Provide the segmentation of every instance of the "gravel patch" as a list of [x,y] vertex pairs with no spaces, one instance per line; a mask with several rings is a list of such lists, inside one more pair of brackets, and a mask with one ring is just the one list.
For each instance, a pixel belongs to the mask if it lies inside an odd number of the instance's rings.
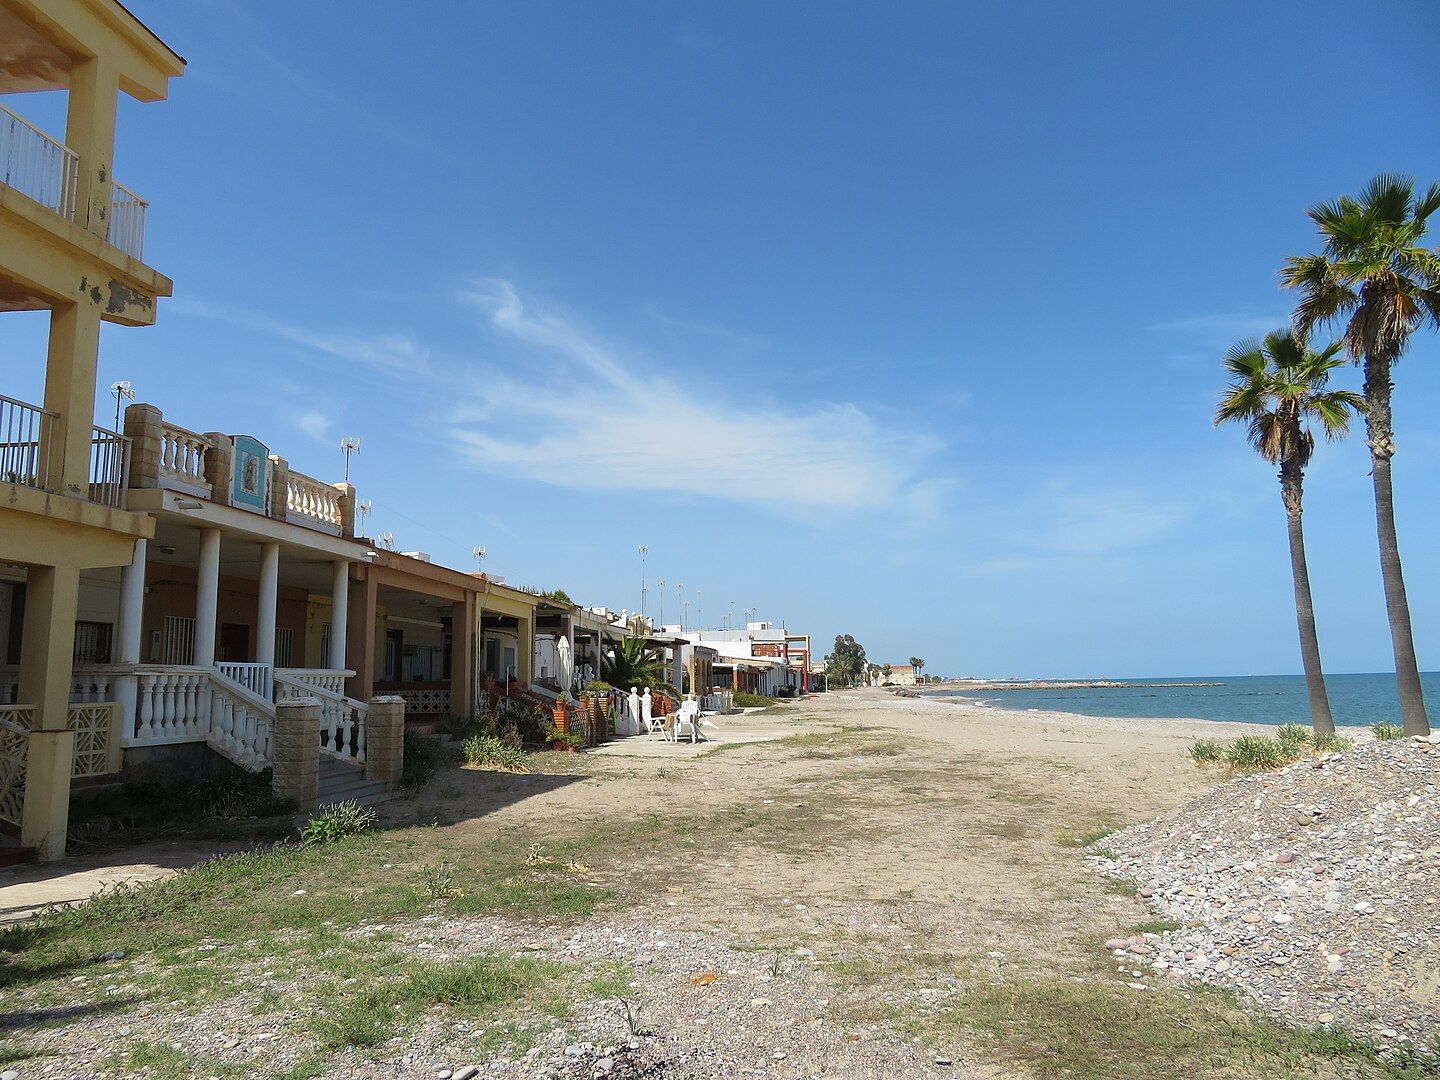
[[1109,875],[1139,883],[1141,894],[1163,918],[1182,924],[1182,929],[1103,942],[1139,991],[1155,976],[1222,986],[1239,991],[1273,1014],[1302,1027],[1341,1027],[1399,1057],[1440,1048],[1440,743],[1439,739],[1362,743],[1351,750],[1299,762],[1275,772],[1235,777],[1154,822],[1120,831],[1102,842],[1112,855],[1090,857]]

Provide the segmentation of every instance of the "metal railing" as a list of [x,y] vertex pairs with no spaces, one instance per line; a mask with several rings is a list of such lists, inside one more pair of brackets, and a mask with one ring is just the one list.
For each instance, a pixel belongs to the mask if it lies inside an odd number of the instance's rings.
[[0,483],[17,484],[45,490],[49,480],[49,425],[57,415],[40,407],[0,395]]
[[112,179],[108,238],[110,243],[138,261],[143,261],[143,246],[148,203],[126,187]]
[[89,476],[89,497],[92,502],[116,508],[123,508],[126,490],[128,486],[131,451],[131,440],[120,433],[93,425],[91,438]]
[[78,157],[73,151],[0,104],[0,182],[68,219],[74,219],[78,178]]

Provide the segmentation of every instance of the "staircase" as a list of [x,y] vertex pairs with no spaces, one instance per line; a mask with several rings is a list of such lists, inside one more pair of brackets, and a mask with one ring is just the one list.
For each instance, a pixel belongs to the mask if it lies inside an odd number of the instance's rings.
[[389,796],[389,787],[384,781],[366,779],[363,765],[342,761],[328,754],[322,753],[319,760],[318,805],[323,806],[352,800],[364,806],[382,801]]

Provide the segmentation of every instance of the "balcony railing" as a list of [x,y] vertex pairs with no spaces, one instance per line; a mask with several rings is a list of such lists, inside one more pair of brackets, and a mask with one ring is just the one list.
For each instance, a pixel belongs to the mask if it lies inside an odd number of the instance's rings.
[[129,477],[131,442],[125,435],[94,425],[91,437],[89,479],[90,500],[101,505],[123,508]]
[[[51,490],[51,450],[53,425],[59,416],[43,408],[0,395],[0,483],[16,484],[43,490]],[[88,496],[91,502],[113,507],[123,507],[128,480],[130,459],[130,441],[125,435],[94,425],[91,430],[88,476]]]
[[0,181],[24,195],[66,218],[74,219],[78,174],[78,158],[75,153],[0,104]]
[[[0,182],[69,220],[76,221],[79,160],[75,152],[0,104]],[[137,260],[143,260],[143,245],[148,203],[112,178],[107,234],[110,243]]]
[[56,418],[55,414],[33,405],[0,395],[0,483],[16,484],[45,490],[49,480],[49,424]]
[[110,243],[138,261],[143,261],[143,244],[148,203],[119,183],[112,180],[108,239]]

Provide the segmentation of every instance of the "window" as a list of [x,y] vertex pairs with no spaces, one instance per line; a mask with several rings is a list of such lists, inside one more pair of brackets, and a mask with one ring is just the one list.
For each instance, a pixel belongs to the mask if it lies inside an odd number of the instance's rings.
[[166,616],[163,629],[162,662],[168,666],[186,666],[194,664],[195,654],[195,638],[196,622],[194,618]]
[[72,661],[74,666],[91,666],[111,663],[113,626],[109,623],[86,621],[76,621],[75,626],[75,635]]
[[[291,628],[280,627],[276,631],[275,654],[275,662],[278,667],[287,668],[292,666],[293,632]],[[328,625],[325,636],[328,640]]]

